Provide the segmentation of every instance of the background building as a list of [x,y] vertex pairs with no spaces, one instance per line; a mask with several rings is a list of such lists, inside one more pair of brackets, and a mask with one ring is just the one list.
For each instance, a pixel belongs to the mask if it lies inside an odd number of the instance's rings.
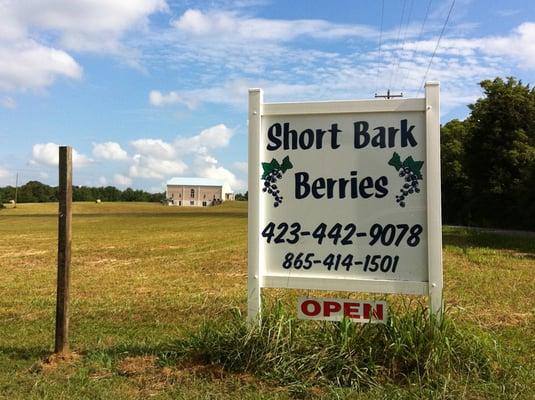
[[166,197],[168,205],[181,206],[207,206],[219,204],[223,201],[234,200],[234,193],[230,187],[226,182],[220,180],[207,178],[176,177],[171,179],[167,182]]

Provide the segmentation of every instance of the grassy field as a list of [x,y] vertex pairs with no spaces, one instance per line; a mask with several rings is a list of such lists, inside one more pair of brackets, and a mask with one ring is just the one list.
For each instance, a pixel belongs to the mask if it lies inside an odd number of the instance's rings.
[[[77,353],[69,360],[46,360],[53,346],[55,296],[57,204],[21,204],[18,208],[0,210],[0,271],[0,399],[128,399],[132,398],[183,399],[209,398],[214,399],[284,399],[296,396],[289,388],[248,373],[230,373],[217,366],[192,362],[175,364],[161,362],[179,339],[187,337],[207,320],[220,318],[233,308],[246,309],[246,247],[247,213],[246,203],[235,202],[208,209],[162,207],[158,204],[120,203],[97,204],[75,203],[73,223],[73,256],[71,306],[71,347]],[[453,321],[467,331],[492,338],[518,369],[521,375],[508,377],[517,389],[506,394],[496,381],[484,388],[461,384],[432,394],[436,398],[535,398],[535,359],[535,235],[503,235],[444,228],[445,301]],[[328,398],[418,398],[414,388],[384,386],[362,393],[314,388],[300,393],[301,397]],[[299,292],[270,290],[266,297],[280,300],[292,308]],[[398,297],[385,296],[393,304],[401,303]]]

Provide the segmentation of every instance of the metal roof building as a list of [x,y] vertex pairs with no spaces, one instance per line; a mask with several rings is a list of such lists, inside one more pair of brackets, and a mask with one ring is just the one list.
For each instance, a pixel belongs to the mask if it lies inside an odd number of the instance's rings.
[[168,205],[181,206],[209,206],[219,204],[224,201],[230,200],[234,200],[234,193],[229,184],[222,180],[208,178],[188,177],[174,177],[167,182],[166,195]]

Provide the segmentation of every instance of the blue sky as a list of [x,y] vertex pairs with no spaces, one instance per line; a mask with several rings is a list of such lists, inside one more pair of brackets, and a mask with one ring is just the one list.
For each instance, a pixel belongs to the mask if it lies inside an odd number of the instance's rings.
[[[110,185],[160,191],[170,176],[197,176],[226,179],[237,192],[246,189],[247,135],[247,87],[263,87],[266,102],[371,98],[376,91],[403,91],[408,98],[418,95],[452,1],[448,0],[384,0],[383,29],[381,25],[382,1],[299,1],[57,0],[0,0],[0,185],[14,184],[17,170],[23,182],[32,179],[57,185],[57,144],[69,144],[75,148],[75,185]],[[535,1],[510,1],[456,0],[451,16],[426,78],[441,81],[442,121],[466,117],[468,104],[480,97],[479,80],[514,75],[526,83],[535,81]]]

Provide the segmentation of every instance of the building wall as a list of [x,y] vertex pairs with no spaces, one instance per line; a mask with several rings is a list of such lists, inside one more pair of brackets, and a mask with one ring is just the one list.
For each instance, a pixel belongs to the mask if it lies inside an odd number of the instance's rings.
[[184,206],[210,206],[214,200],[225,200],[222,196],[222,187],[208,186],[197,186],[175,185],[167,185],[167,199],[172,201],[169,205]]

